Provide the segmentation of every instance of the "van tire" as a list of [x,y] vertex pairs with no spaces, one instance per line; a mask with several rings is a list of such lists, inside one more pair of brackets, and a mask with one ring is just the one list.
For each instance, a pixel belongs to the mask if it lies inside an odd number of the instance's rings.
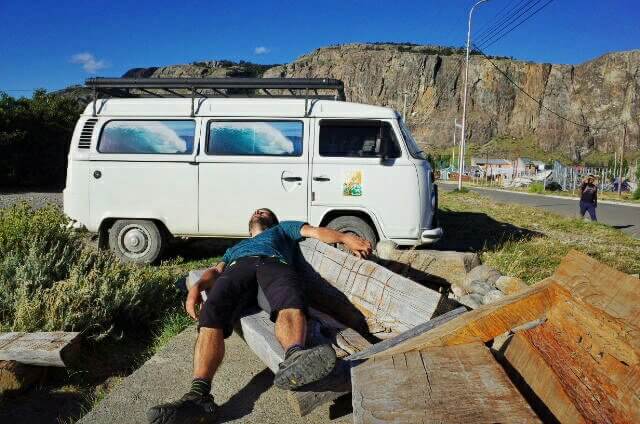
[[[375,231],[371,226],[371,225],[361,218],[356,216],[340,216],[331,220],[327,225],[327,227],[344,233],[352,233],[370,242],[373,250],[375,248],[377,240]],[[342,250],[346,250],[340,243],[337,247]]]
[[115,221],[109,230],[109,248],[121,261],[148,264],[155,262],[161,255],[166,243],[162,231],[153,221],[147,220],[133,220],[124,219]]

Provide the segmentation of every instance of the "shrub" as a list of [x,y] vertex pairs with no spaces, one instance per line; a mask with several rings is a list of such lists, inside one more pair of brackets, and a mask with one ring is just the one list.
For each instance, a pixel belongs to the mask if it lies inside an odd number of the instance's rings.
[[0,211],[0,294],[0,330],[23,331],[79,331],[90,337],[99,338],[118,330],[148,327],[181,302],[174,284],[176,270],[169,266],[145,267],[121,263],[108,252],[99,251],[85,244],[80,236],[66,227],[67,222],[60,210],[53,206],[36,211],[23,204]]
[[543,193],[544,191],[544,184],[541,182],[536,182],[529,185],[528,190],[529,193]]

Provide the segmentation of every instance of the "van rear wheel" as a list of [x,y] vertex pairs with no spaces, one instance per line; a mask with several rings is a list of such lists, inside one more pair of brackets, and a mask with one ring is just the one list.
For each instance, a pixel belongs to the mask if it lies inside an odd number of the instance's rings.
[[161,231],[153,221],[147,220],[129,220],[125,219],[116,221],[109,230],[109,249],[120,259],[125,262],[145,263],[146,264],[155,262],[160,256],[165,244],[165,240]]
[[[327,227],[341,232],[354,234],[370,242],[373,250],[375,248],[377,241],[375,230],[371,226],[371,225],[361,218],[354,216],[340,216],[330,221],[327,225]],[[342,244],[338,244],[337,247],[341,250],[346,250]]]

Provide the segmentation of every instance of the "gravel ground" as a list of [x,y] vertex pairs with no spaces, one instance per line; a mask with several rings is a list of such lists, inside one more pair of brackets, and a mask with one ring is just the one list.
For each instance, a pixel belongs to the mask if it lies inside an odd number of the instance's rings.
[[63,201],[62,192],[20,192],[18,193],[0,193],[0,208],[4,208],[12,206],[12,205],[21,201],[25,201],[35,208],[40,208],[45,206],[49,203],[55,204],[61,207],[63,206]]

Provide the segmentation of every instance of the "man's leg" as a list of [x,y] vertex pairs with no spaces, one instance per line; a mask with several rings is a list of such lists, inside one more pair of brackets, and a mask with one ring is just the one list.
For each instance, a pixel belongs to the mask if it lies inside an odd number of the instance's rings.
[[591,204],[589,205],[588,206],[587,211],[588,211],[591,221],[597,221],[596,214],[596,209],[595,205]]
[[279,311],[275,325],[275,334],[277,339],[285,351],[296,345],[304,347],[306,334],[306,318],[304,313],[301,309],[287,308]]
[[222,361],[225,353],[224,336],[223,330],[218,328],[210,328],[200,327],[199,334],[195,346],[193,368],[193,378],[198,379],[211,381],[214,375]]
[[275,323],[275,331],[277,339],[285,351],[285,357],[274,377],[274,384],[282,389],[291,390],[321,379],[330,374],[335,365],[336,359],[335,350],[329,345],[323,345],[305,349],[306,323],[306,301],[298,275],[292,267],[276,260],[264,259],[257,270],[257,281],[265,296],[270,307],[271,318]]

